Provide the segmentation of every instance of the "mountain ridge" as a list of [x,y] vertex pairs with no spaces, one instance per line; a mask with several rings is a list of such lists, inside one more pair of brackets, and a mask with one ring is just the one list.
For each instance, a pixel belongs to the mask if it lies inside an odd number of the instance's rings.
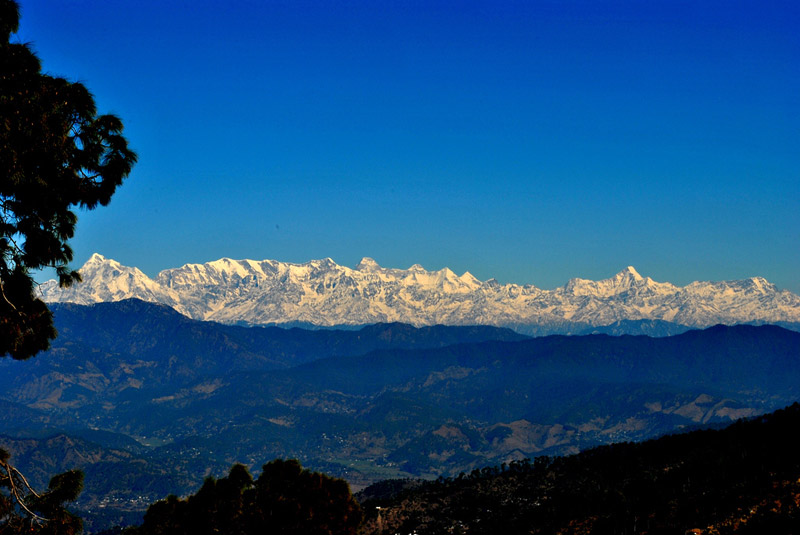
[[800,495],[800,468],[791,437],[800,420],[800,405],[796,404],[760,417],[742,420],[720,429],[697,430],[638,443],[623,443],[589,449],[573,456],[516,461],[434,481],[394,480],[381,482],[357,494],[367,517],[361,535],[393,533],[499,533],[576,534],[594,533],[777,534],[796,533]]
[[[132,300],[111,303],[51,305],[59,334],[50,350],[28,361],[0,361],[0,421],[4,445],[21,462],[34,436],[47,443],[48,459],[86,458],[87,491],[79,506],[93,515],[93,529],[140,515],[147,503],[170,494],[185,495],[204,477],[239,461],[252,468],[274,457],[297,457],[306,465],[348,480],[356,489],[386,478],[455,476],[459,472],[534,456],[573,453],[599,444],[645,439],[689,426],[723,422],[768,411],[798,400],[800,378],[800,334],[773,326],[718,326],[664,338],[607,335],[530,337],[489,326],[438,326],[418,328],[401,324],[383,324],[342,331],[246,327],[191,320],[162,305]],[[49,438],[55,431],[75,438]],[[103,452],[90,442],[122,453]],[[32,461],[56,467],[41,457]],[[117,462],[119,454],[135,461]]]
[[418,326],[440,324],[509,326],[523,333],[575,333],[628,320],[657,320],[699,329],[716,324],[800,322],[800,296],[776,287],[761,276],[736,281],[694,282],[682,287],[643,276],[630,265],[612,277],[598,281],[576,278],[553,290],[543,290],[533,285],[501,284],[493,279],[481,281],[468,272],[459,276],[448,268],[429,272],[416,263],[407,270],[383,267],[367,256],[353,268],[339,265],[329,258],[299,264],[267,260],[259,261],[224,258],[203,264],[191,264],[164,270],[152,279],[134,267],[128,267],[95,253],[80,270],[85,282],[61,290],[53,280],[41,285],[40,290],[45,301],[88,304],[134,298],[164,304],[191,318],[221,322],[258,325],[300,322],[322,326],[399,322]]

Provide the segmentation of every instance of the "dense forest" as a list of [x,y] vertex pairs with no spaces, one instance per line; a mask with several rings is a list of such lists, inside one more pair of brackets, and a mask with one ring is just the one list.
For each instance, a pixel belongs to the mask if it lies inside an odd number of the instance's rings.
[[361,509],[353,498],[345,481],[307,470],[294,460],[275,460],[264,465],[258,478],[254,481],[245,466],[238,464],[233,466],[228,476],[220,479],[208,478],[197,493],[184,499],[173,496],[152,505],[148,510],[142,525],[125,531],[126,535],[210,535],[220,533],[239,534],[254,533],[355,535],[362,519]]
[[718,430],[701,430],[639,443],[625,443],[597,447],[572,456],[517,461],[427,483],[395,481],[378,484],[358,494],[367,517],[362,534],[401,533],[437,534],[441,533],[622,534],[698,533],[717,534],[787,534],[800,532],[800,461],[795,434],[800,422],[800,403],[788,408]]
[[[800,464],[795,437],[800,421],[800,403],[770,414],[737,422],[725,428],[699,430],[638,443],[624,443],[597,447],[572,456],[526,459],[431,481],[391,480],[378,483],[353,496],[345,481],[305,469],[295,460],[275,460],[265,464],[255,480],[244,466],[234,465],[226,478],[207,478],[198,492],[183,499],[173,496],[150,505],[141,526],[106,531],[131,535],[190,534],[307,533],[376,535],[397,533],[436,534],[462,533],[481,534],[661,534],[684,533],[716,535],[737,534],[791,534],[800,531]],[[58,525],[17,512],[21,522],[0,524],[2,533],[76,533],[80,523],[63,509],[49,509],[61,511]],[[56,479],[49,492],[53,505],[75,498],[63,491],[68,486]],[[8,489],[10,480],[0,477],[0,481]]]
[[304,469],[295,461],[276,460],[265,465],[260,476],[254,481],[245,467],[235,464],[226,478],[208,478],[198,493],[183,499],[173,496],[151,505],[141,526],[123,530],[128,535],[180,534],[313,533],[374,535],[399,533],[432,534],[673,534],[793,534],[800,530],[800,459],[796,453],[795,431],[800,423],[800,403],[755,419],[739,421],[725,428],[699,430],[638,443],[624,443],[598,447],[570,456],[517,461],[433,481],[393,480],[380,482],[355,495],[360,505],[352,497],[345,482]]

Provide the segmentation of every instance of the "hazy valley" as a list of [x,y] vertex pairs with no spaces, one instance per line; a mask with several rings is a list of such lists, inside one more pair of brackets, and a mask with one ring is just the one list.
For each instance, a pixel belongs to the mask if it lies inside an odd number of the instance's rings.
[[39,484],[68,465],[85,470],[88,484],[77,505],[100,526],[140,515],[146,505],[168,493],[192,493],[207,474],[221,475],[236,461],[256,468],[274,457],[296,457],[308,467],[347,479],[356,490],[388,477],[433,478],[540,455],[570,454],[595,445],[647,438],[700,425],[721,424],[785,406],[800,398],[800,333],[773,326],[718,326],[667,337],[589,335],[529,338],[505,328],[465,326],[414,327],[395,323],[344,330],[311,330],[237,326],[189,319],[168,307],[136,300],[89,305],[53,304],[59,335],[50,351],[26,362],[0,361],[3,444]]

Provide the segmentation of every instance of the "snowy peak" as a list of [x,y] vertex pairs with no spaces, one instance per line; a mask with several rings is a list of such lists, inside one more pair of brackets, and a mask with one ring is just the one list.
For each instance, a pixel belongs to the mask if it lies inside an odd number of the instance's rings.
[[643,281],[643,278],[632,265],[628,267],[616,274],[613,278],[613,280],[629,284],[633,282]]
[[[247,269],[243,263],[229,258],[223,258],[203,265],[207,268],[213,269],[220,273],[232,274],[236,274],[240,276],[247,276]],[[199,265],[196,269],[200,269]]]
[[363,257],[359,264],[355,268],[355,270],[365,272],[373,272],[377,271],[381,269],[380,265],[373,259],[369,257]]
[[141,272],[136,268],[127,267],[112,259],[107,259],[102,255],[95,253],[89,259],[80,270],[80,272],[84,278],[89,277],[96,277],[105,272],[111,270],[115,270],[120,272],[141,274]]
[[107,279],[112,279],[118,282],[118,286],[125,285],[129,287],[133,287],[139,285],[147,286],[150,279],[137,268],[133,268],[125,266],[114,260],[105,258],[98,254],[94,254],[81,269],[80,272],[85,282]]
[[84,265],[85,268],[88,265],[96,265],[105,263],[106,261],[105,257],[98,253],[94,253]]
[[751,277],[743,282],[753,290],[753,291],[764,294],[770,293],[775,291],[778,289],[774,285],[762,277]]
[[180,310],[178,296],[148,277],[137,268],[124,266],[116,261],[95,253],[90,258],[79,271],[83,280],[67,288],[60,288],[56,285],[45,286],[42,291],[45,301],[52,302],[73,302],[81,304],[90,304],[98,302],[117,301],[129,298],[136,298],[151,302],[166,304]]
[[467,271],[458,278],[463,284],[472,289],[476,289],[481,286],[481,282],[468,271]]
[[313,260],[307,263],[310,265],[320,269],[330,269],[334,268],[339,267],[331,258],[328,257],[320,260]]
[[322,325],[360,324],[397,321],[418,325],[445,324],[480,324],[521,327],[538,332],[573,332],[626,320],[659,320],[695,327],[750,322],[800,322],[800,296],[778,289],[760,276],[738,281],[695,282],[683,287],[641,276],[631,265],[610,278],[598,281],[575,278],[556,290],[541,290],[531,285],[501,284],[493,278],[482,282],[466,271],[461,277],[448,268],[428,272],[418,263],[407,269],[384,268],[367,256],[354,269],[339,265],[329,258],[299,264],[267,260],[235,260],[228,258],[164,270],[152,280],[139,270],[95,253],[80,270],[85,282],[63,289],[51,281],[40,286],[44,301],[86,304],[134,298],[165,304],[192,318],[231,323],[267,324],[299,321]]
[[578,278],[572,279],[562,288],[565,294],[578,296],[613,297],[632,292],[639,292],[646,291],[660,293],[668,292],[677,288],[669,283],[662,283],[654,281],[649,277],[643,277],[633,266],[629,266],[610,278],[598,281],[594,281]]

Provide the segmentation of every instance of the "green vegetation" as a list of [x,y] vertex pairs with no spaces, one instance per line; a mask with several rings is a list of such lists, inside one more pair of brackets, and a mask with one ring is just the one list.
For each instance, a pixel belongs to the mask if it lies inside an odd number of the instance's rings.
[[72,251],[68,243],[74,234],[77,218],[73,210],[77,206],[86,209],[108,204],[116,189],[130,172],[136,157],[121,134],[123,126],[119,118],[112,115],[98,115],[92,95],[82,84],[43,74],[39,59],[27,45],[9,41],[19,25],[19,6],[14,0],[0,0],[0,155],[0,356],[10,355],[13,359],[26,359],[47,348],[56,335],[51,314],[44,302],[35,296],[31,271],[49,267],[55,268],[60,285],[67,286],[81,277],[67,265],[72,259]]

